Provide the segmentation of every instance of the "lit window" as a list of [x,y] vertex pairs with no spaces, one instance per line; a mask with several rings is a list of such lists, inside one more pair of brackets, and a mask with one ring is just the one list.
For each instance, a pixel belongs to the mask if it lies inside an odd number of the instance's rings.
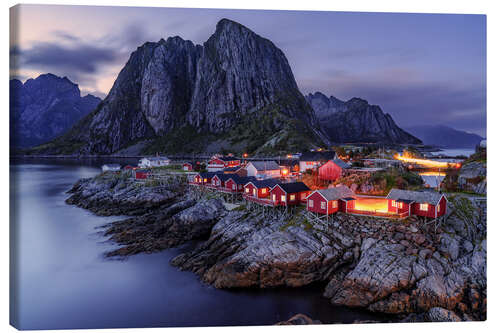
[[333,201],[332,206],[333,208],[337,208],[338,202],[337,201]]
[[396,207],[396,203],[395,200],[391,200],[392,207]]
[[311,209],[314,205],[314,201],[310,199],[309,201],[308,199],[308,204],[310,208],[311,206]]
[[257,195],[257,191],[254,187],[253,191],[253,195],[256,196]]
[[286,202],[286,195],[282,195],[281,197],[281,201],[284,202]]
[[275,201],[276,201],[276,196],[274,193],[272,196],[272,200]]
[[248,193],[249,193],[249,188],[245,188],[245,192]]
[[403,208],[403,205],[400,201],[398,204],[398,208],[401,209]]
[[208,179],[206,178],[204,178],[204,182],[207,182]]
[[326,209],[326,203],[325,202],[321,202],[321,209]]
[[290,200],[293,201],[295,200],[295,195],[293,194],[291,195],[290,196]]
[[437,207],[437,211],[439,214],[440,210],[440,205],[438,205]]
[[266,194],[267,190],[265,187],[263,190],[262,188],[262,194]]
[[420,204],[420,210],[424,211],[428,211],[428,204]]

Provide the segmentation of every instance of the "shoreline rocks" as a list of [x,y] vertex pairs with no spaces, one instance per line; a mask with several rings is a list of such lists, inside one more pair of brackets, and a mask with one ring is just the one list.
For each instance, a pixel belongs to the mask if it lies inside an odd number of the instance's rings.
[[188,270],[198,275],[201,280],[217,288],[252,288],[299,287],[318,282],[326,284],[323,294],[333,305],[367,309],[374,312],[396,315],[403,321],[429,321],[486,320],[486,216],[476,217],[465,232],[463,220],[453,213],[455,207],[450,203],[450,215],[437,227],[415,217],[400,221],[350,215],[339,213],[324,222],[309,219],[301,210],[264,212],[248,209],[244,206],[228,211],[216,193],[195,196],[189,191],[181,191],[179,183],[165,184],[161,186],[138,188],[119,178],[108,176],[104,179],[80,180],[70,192],[69,202],[100,213],[113,211],[138,213],[138,204],[150,196],[155,198],[143,213],[105,226],[105,234],[122,247],[105,255],[112,256],[126,256],[144,252],[148,253],[179,246],[193,240],[202,240],[197,246],[173,258],[170,263],[182,270]]

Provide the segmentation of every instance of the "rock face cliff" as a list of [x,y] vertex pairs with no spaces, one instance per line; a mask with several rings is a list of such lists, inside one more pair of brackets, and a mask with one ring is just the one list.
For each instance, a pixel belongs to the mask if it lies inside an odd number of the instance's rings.
[[353,98],[346,102],[340,100],[332,96],[328,97],[319,92],[307,95],[306,99],[315,112],[321,127],[331,141],[336,143],[355,142],[384,143],[398,143],[421,144],[421,140],[398,127],[390,115],[383,112],[379,106],[371,105],[365,100],[358,98]]
[[65,77],[62,78],[52,74],[43,74],[34,79],[28,79],[24,84],[16,79],[10,80],[10,103],[11,147],[15,148],[34,146],[51,140],[67,131],[71,126],[95,109],[101,100],[93,95],[81,96],[78,86]]
[[[129,60],[118,76],[109,94],[97,110],[83,120],[71,131],[43,149],[57,153],[109,154],[143,140],[152,138],[154,149],[173,152],[204,148],[209,142],[218,141],[231,147],[254,150],[260,147],[305,148],[321,141],[318,136],[322,134],[314,129],[317,124],[315,114],[298,89],[286,57],[272,42],[259,36],[247,28],[233,21],[223,19],[217,25],[215,33],[201,46],[175,36],[155,43],[146,43],[133,52]],[[197,147],[190,147],[191,140],[179,141],[190,137],[196,138]],[[244,133],[251,129],[253,133]]]

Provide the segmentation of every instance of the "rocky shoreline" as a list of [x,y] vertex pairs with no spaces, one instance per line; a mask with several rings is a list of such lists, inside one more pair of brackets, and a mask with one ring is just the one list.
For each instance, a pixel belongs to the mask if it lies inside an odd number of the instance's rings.
[[243,205],[229,212],[217,193],[196,193],[174,177],[160,184],[139,183],[125,177],[104,174],[94,178],[81,180],[74,185],[66,202],[89,210],[100,215],[130,215],[131,217],[105,225],[105,235],[121,246],[107,256],[126,256],[144,252],[148,253],[179,246],[190,241],[199,240],[198,246],[172,259],[171,264],[182,270],[193,271],[201,280],[218,288],[250,288],[299,287],[322,282],[325,286],[322,297],[326,297],[335,305],[366,309],[373,312],[396,315],[399,321],[435,321],[486,320],[486,218],[478,214],[472,215],[472,221],[465,221],[462,215],[453,212],[453,203],[450,203],[452,214],[439,226],[417,219],[399,221],[338,214],[327,223],[309,217],[300,209],[290,212],[280,211],[266,212],[248,209]]

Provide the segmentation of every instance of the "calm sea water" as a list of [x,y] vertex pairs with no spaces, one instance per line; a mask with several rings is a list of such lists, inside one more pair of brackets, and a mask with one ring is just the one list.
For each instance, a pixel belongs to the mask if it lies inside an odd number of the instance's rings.
[[448,149],[443,149],[439,151],[430,153],[433,154],[431,155],[437,156],[441,155],[453,157],[460,156],[464,156],[468,157],[474,153],[475,152],[475,148],[458,148],[450,149],[452,148]]
[[272,324],[287,319],[297,313],[303,313],[324,323],[342,322],[349,323],[355,320],[375,320],[380,318],[366,312],[331,306],[327,300],[320,297],[324,286],[294,289],[246,290],[233,291],[218,290],[200,282],[197,276],[189,272],[182,272],[168,264],[171,258],[181,252],[183,248],[168,250],[154,254],[135,255],[125,260],[113,260],[102,257],[104,252],[117,247],[101,235],[99,227],[120,217],[98,217],[87,211],[64,203],[68,195],[64,193],[80,178],[97,175],[102,161],[42,160],[23,161],[11,161],[10,173],[11,185],[11,322],[22,329],[106,328],[176,326],[253,325]]

